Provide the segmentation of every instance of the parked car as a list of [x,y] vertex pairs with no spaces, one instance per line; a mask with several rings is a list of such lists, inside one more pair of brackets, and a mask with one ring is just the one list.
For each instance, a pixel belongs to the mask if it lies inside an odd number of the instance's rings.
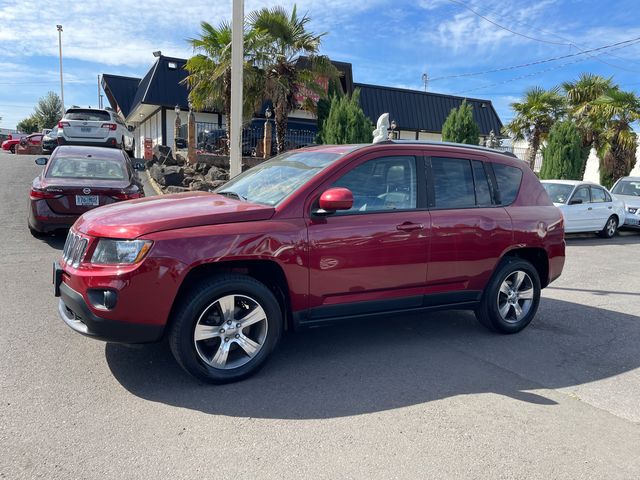
[[19,142],[15,148],[15,153],[23,155],[36,155],[42,153],[42,145],[43,135],[40,133],[35,133],[22,138]]
[[58,124],[58,145],[79,145],[113,147],[120,148],[128,152],[132,158],[135,147],[135,140],[133,135],[134,127],[126,125],[118,113],[110,109],[70,108],[66,112]]
[[624,202],[626,214],[623,226],[633,228],[640,228],[640,177],[621,177],[614,185],[611,192],[614,196]]
[[214,383],[236,381],[255,372],[273,351],[283,331],[374,315],[389,317],[391,333],[398,313],[438,309],[473,309],[482,325],[502,333],[515,333],[528,326],[537,311],[541,290],[562,273],[565,251],[562,213],[553,205],[533,171],[515,157],[485,148],[450,144],[389,141],[371,145],[318,146],[286,152],[239,175],[213,193],[197,192],[152,197],[93,210],[82,215],[70,230],[59,264],[53,268],[60,317],[76,332],[99,339],[129,343],[154,342],[166,335],[177,362],[194,377]]
[[49,133],[45,134],[42,141],[42,153],[49,154],[58,146],[57,136],[58,130],[57,126],[51,129]]
[[45,156],[36,160],[36,164],[44,166],[43,170],[33,181],[29,195],[29,207],[28,226],[33,236],[63,228],[68,228],[84,213],[99,206],[144,197],[143,187],[127,154],[122,151],[101,147],[59,146],[48,160]]
[[620,200],[614,198],[606,188],[595,183],[570,180],[544,180],[542,184],[553,202],[562,212],[565,220],[565,233],[594,232],[605,238],[611,238],[616,234],[618,227],[624,223],[626,218],[624,203]]
[[7,139],[3,142],[1,146],[4,151],[10,151],[11,153],[15,153],[16,148],[19,143],[21,139],[27,136],[26,134],[10,134]]

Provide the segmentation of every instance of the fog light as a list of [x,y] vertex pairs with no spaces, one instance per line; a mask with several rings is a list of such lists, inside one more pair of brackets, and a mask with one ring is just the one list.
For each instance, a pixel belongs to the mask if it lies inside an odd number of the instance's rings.
[[87,294],[91,303],[94,308],[110,310],[116,307],[117,301],[117,293],[115,290],[107,289],[89,289]]

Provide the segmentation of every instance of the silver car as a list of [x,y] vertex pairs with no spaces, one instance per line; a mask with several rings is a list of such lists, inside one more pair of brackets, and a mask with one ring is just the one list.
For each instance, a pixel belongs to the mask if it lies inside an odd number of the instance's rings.
[[133,133],[134,127],[128,127],[117,112],[110,109],[70,108],[66,112],[58,124],[58,145],[65,145],[102,146],[120,148],[126,151],[132,156],[135,148],[135,143]]
[[614,185],[610,192],[625,203],[626,217],[623,227],[640,228],[640,177],[621,177]]

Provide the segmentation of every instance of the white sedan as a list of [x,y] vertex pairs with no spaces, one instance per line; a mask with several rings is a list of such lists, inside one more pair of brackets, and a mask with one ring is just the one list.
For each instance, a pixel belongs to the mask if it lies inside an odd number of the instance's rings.
[[542,184],[553,202],[563,213],[566,233],[595,232],[605,238],[610,238],[615,235],[619,226],[624,224],[625,218],[625,203],[613,197],[606,188],[594,183],[571,180],[544,180]]

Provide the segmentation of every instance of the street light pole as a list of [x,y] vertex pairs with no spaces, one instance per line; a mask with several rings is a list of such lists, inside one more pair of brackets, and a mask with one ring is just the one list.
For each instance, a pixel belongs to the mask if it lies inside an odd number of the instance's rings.
[[65,112],[64,92],[63,83],[63,76],[62,55],[62,51],[61,34],[63,30],[62,25],[57,25],[57,29],[59,38],[59,56],[60,78],[61,97],[62,107],[62,111],[61,116],[63,116]]
[[232,23],[232,45],[231,84],[231,107],[230,109],[231,119],[227,119],[227,124],[230,129],[230,178],[240,174],[242,169],[241,146],[241,141],[242,133],[241,129],[242,121],[243,87],[243,42],[244,20],[244,4],[243,0],[233,0]]

